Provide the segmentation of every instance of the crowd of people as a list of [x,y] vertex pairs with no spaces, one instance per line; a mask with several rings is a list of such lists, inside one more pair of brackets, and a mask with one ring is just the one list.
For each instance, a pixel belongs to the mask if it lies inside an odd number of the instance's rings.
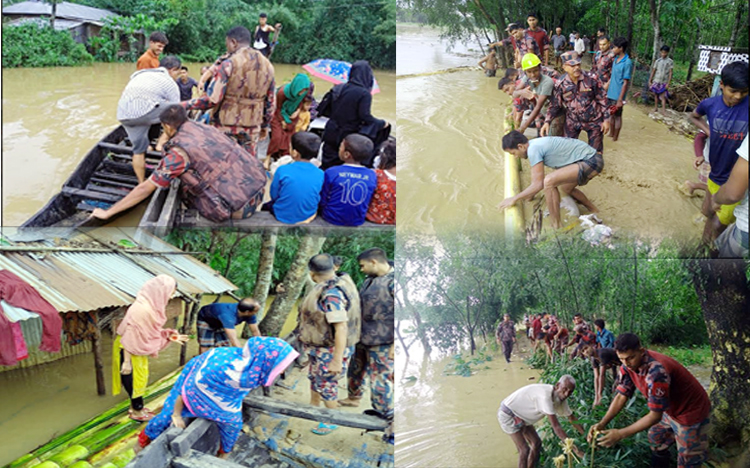
[[[221,436],[220,456],[227,457],[242,429],[241,400],[255,387],[273,385],[276,378],[301,356],[309,367],[310,404],[334,409],[340,406],[356,407],[360,405],[368,379],[371,408],[364,412],[390,422],[383,439],[393,444],[394,372],[394,269],[382,248],[370,248],[356,258],[366,278],[358,288],[349,274],[337,270],[343,259],[323,253],[311,258],[308,265],[311,282],[300,303],[297,327],[287,340],[262,336],[257,322],[264,309],[255,299],[248,297],[236,303],[214,303],[203,306],[197,315],[198,356],[189,361],[182,371],[160,413],[156,414],[144,406],[143,397],[148,381],[148,358],[155,357],[171,343],[185,344],[190,338],[164,326],[175,314],[167,305],[178,289],[174,277],[160,275],[146,282],[118,325],[113,346],[113,394],[118,395],[123,387],[130,397],[130,419],[149,423],[139,436],[140,447],[144,447],[170,426],[185,428],[185,418],[203,418],[216,422]],[[253,336],[243,344],[235,329],[244,322]],[[338,427],[321,422],[312,432],[325,436]],[[338,381],[346,377],[348,398],[338,401]]]
[[[700,466],[708,460],[708,428],[710,404],[706,391],[693,375],[676,360],[643,346],[638,336],[632,333],[623,333],[616,338],[606,327],[604,319],[595,319],[593,329],[580,313],[573,317],[573,336],[571,340],[569,330],[550,314],[524,315],[526,334],[534,352],[540,345],[545,346],[548,360],[564,359],[563,355],[569,352],[569,358],[590,359],[595,391],[593,406],[601,405],[606,385],[606,373],[610,369],[613,379],[611,403],[604,417],[598,422],[590,426],[588,432],[577,420],[566,400],[575,392],[576,380],[570,375],[563,375],[556,384],[532,384],[520,388],[504,399],[498,411],[498,420],[503,431],[511,437],[519,452],[518,468],[537,467],[543,444],[533,425],[547,417],[555,435],[564,442],[568,437],[557,418],[566,417],[581,435],[587,434],[587,441],[605,447],[612,447],[621,440],[646,430],[652,450],[651,467],[669,467],[673,457],[668,449],[675,444],[677,448],[677,463],[679,467]],[[647,400],[648,413],[630,426],[608,429],[607,427],[623,409],[637,389]],[[515,324],[506,313],[496,332],[496,340],[502,344],[506,360],[510,362],[512,347],[516,340]],[[572,451],[580,457],[584,454],[581,448],[573,446]]]
[[[360,226],[366,221],[381,224],[395,224],[396,196],[395,142],[390,137],[390,124],[371,115],[372,90],[376,80],[367,61],[359,61],[352,64],[347,82],[334,86],[318,104],[313,95],[314,85],[307,74],[297,74],[291,81],[277,88],[274,68],[269,59],[275,45],[269,35],[281,27],[268,25],[263,13],[254,33],[241,26],[231,28],[226,35],[226,52],[211,65],[202,69],[199,81],[192,78],[177,56],[162,55],[169,41],[161,31],[151,34],[148,49],[137,62],[137,68],[123,92],[118,105],[117,118],[127,132],[133,150],[132,165],[139,184],[121,200],[107,209],[96,208],[91,216],[107,219],[138,204],[159,188],[167,188],[173,180],[180,179],[181,202],[212,222],[248,218],[261,209],[272,213],[283,224],[305,224],[320,216],[329,223],[341,226]],[[161,152],[161,161],[147,180],[145,156],[148,150]],[[316,116],[328,117],[321,137],[308,131]],[[152,127],[159,124],[164,128],[158,140],[151,146]],[[259,143],[268,139],[268,148],[262,162],[258,151]]]
[[[550,38],[538,24],[538,16],[532,13],[527,16],[528,29],[517,23],[507,26],[508,38],[488,45],[492,50],[480,63],[488,76],[495,76],[499,61],[495,47],[513,47],[514,67],[507,68],[497,87],[512,98],[512,112],[515,128],[502,138],[502,149],[520,159],[528,159],[531,167],[531,185],[520,193],[501,202],[497,208],[506,209],[544,190],[552,228],[561,228],[560,206],[574,206],[577,201],[595,215],[599,210],[579,189],[604,169],[604,136],[617,142],[623,127],[623,111],[632,82],[634,63],[628,55],[629,42],[623,37],[610,38],[601,27],[589,48],[577,32],[571,33],[567,41],[560,26]],[[695,144],[696,159],[694,165],[701,173],[699,182],[686,181],[686,191],[703,190],[706,194],[702,210],[706,220],[702,242],[721,257],[740,257],[748,255],[747,187],[748,63],[741,61],[725,64],[721,72],[720,94],[706,99],[692,112],[690,119],[700,131]],[[673,76],[674,61],[669,57],[670,48],[664,45],[651,68],[647,87],[654,97],[654,111],[665,113]],[[587,72],[581,68],[582,56],[592,52],[591,68]],[[578,139],[581,132],[587,132],[589,150]],[[556,69],[550,66],[550,47],[554,53]],[[526,131],[532,127],[536,129],[536,139]],[[553,172],[545,175],[544,167],[552,168]]]

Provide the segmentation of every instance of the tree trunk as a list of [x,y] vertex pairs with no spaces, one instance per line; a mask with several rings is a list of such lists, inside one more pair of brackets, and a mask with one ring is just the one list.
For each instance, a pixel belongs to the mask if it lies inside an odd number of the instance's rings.
[[429,342],[429,339],[423,326],[421,316],[418,310],[412,304],[409,297],[409,292],[405,281],[399,281],[402,294],[401,294],[406,308],[412,317],[414,321],[417,335],[421,342],[426,356],[429,356],[431,352],[431,346]]
[[[262,236],[258,268],[255,285],[253,292],[253,298],[259,302],[264,311],[271,283],[274,263],[275,251],[277,240],[277,234],[276,230],[264,230]],[[242,338],[248,339],[250,335],[250,330],[247,325],[243,327]]]
[[649,0],[650,12],[650,19],[654,35],[653,50],[651,62],[652,64],[656,60],[659,54],[659,51],[662,45],[662,41],[660,29],[660,22],[659,18],[660,12],[661,0]]
[[327,237],[308,234],[301,239],[296,256],[283,281],[284,291],[276,295],[267,313],[258,326],[263,336],[278,336],[280,333],[287,318],[303,289],[308,272],[307,264],[310,258],[319,252]]
[[632,45],[633,41],[633,25],[635,9],[636,4],[636,0],[630,0],[628,22],[627,39],[628,43]]
[[734,47],[736,43],[742,24],[742,20],[744,9],[747,4],[747,0],[738,0],[736,10],[735,19],[730,39],[727,47]]
[[615,4],[614,27],[612,31],[608,30],[608,34],[612,35],[609,37],[615,37],[619,36],[619,18],[620,4],[620,0],[615,0]]
[[233,256],[235,250],[239,245],[242,240],[250,235],[250,232],[246,232],[241,234],[238,231],[236,234],[236,238],[226,255],[227,263],[223,275],[224,277],[228,276],[231,267]]
[[609,32],[611,31],[610,26],[611,21],[610,18],[610,0],[604,0],[604,9],[605,25],[605,29]]
[[747,351],[750,340],[750,314],[746,313],[750,306],[750,295],[745,270],[745,262],[740,259],[735,260],[725,259],[713,260],[688,260],[688,267],[692,272],[695,289],[702,308],[713,356],[713,370],[709,387],[712,409],[712,438],[721,441],[723,446],[727,441],[739,440],[746,449],[741,457],[745,462],[740,461],[736,466],[746,466],[750,458],[750,419],[750,401],[747,397],[748,382],[750,382],[750,359],[747,359]]
[[468,325],[467,329],[469,334],[470,342],[470,351],[471,355],[474,355],[476,349],[476,345],[474,337],[474,328],[472,325],[470,303],[470,299],[467,295],[466,302],[466,317]]
[[700,19],[696,17],[696,22],[697,26],[696,31],[696,38],[693,42],[694,46],[691,54],[691,58],[686,77],[686,82],[691,80],[692,74],[699,57],[699,51],[698,46],[700,44],[702,37],[702,25]]

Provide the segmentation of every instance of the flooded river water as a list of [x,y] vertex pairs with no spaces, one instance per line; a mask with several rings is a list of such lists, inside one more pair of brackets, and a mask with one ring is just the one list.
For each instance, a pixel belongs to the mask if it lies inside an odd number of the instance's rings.
[[[117,125],[116,112],[119,97],[135,67],[133,63],[97,64],[86,67],[71,67],[4,69],[2,78],[3,96],[2,148],[3,226],[18,226],[41,208],[59,189],[83,157],[106,133]],[[396,115],[396,82],[394,72],[376,70],[375,75],[381,90],[374,98],[372,111],[375,116],[394,123]],[[275,64],[277,86],[289,82],[295,74],[303,71],[299,65]],[[314,77],[316,98],[320,99],[332,85]],[[202,64],[186,64],[190,70],[190,75],[196,77]],[[139,215],[118,223],[127,222],[132,218],[136,225]]]
[[[503,199],[503,154],[501,147],[504,113],[510,99],[497,89],[498,78],[487,78],[480,70],[465,68],[476,65],[481,56],[475,44],[455,44],[449,52],[450,43],[440,39],[438,30],[413,25],[398,25],[397,94],[399,137],[399,206],[397,222],[399,229],[427,233],[444,228],[503,229],[503,214],[494,207]],[[672,236],[697,239],[702,229],[702,221],[696,222],[702,198],[685,198],[676,188],[679,183],[697,178],[692,166],[692,143],[687,139],[671,132],[663,125],[651,119],[640,109],[628,104],[625,109],[621,140],[614,142],[605,138],[605,169],[601,176],[589,183],[583,190],[599,208],[604,222],[619,232],[634,232],[652,237]],[[523,161],[522,165],[522,187],[528,186],[529,162]]]
[[493,354],[493,360],[477,366],[479,370],[469,377],[445,375],[444,371],[453,359],[451,355],[439,355],[434,349],[432,356],[426,357],[418,342],[409,347],[409,358],[397,347],[396,363],[398,388],[395,414],[398,434],[396,438],[396,456],[399,467],[469,468],[504,467],[517,466],[517,452],[512,440],[503,433],[497,420],[497,411],[503,398],[522,386],[537,382],[540,372],[528,368],[522,358],[528,351],[527,340],[520,336],[511,363],[507,364],[498,352]]

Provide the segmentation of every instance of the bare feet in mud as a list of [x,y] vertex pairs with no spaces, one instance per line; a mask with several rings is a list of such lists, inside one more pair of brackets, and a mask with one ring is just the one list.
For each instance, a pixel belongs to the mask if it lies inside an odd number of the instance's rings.
[[351,407],[358,407],[359,405],[360,399],[355,399],[345,398],[347,399],[339,400],[339,404],[340,406]]
[[682,194],[689,198],[697,197],[701,194],[694,192],[701,189],[700,184],[686,180],[684,183],[678,183],[676,189]]

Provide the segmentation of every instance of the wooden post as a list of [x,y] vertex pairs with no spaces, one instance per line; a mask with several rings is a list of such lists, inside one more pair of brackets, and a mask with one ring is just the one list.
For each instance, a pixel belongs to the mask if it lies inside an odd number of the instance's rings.
[[[183,325],[180,332],[187,335],[192,328],[197,316],[200,305],[202,294],[196,296],[195,301],[189,309],[186,307],[184,315]],[[187,343],[180,349],[180,358],[179,365],[182,366],[186,363]]]
[[[97,323],[95,335],[92,338],[92,351],[94,358],[94,362],[97,387],[97,393],[100,397],[106,395],[106,391],[103,370],[103,366],[101,354],[101,331]],[[93,312],[98,315],[99,312]]]

